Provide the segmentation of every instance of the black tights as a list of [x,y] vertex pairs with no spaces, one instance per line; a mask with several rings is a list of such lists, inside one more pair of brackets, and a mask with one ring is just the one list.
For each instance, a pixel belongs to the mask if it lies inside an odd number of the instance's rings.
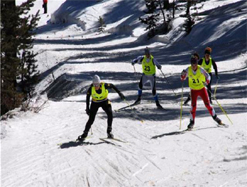
[[109,100],[105,100],[107,101],[99,102],[92,102],[91,105],[90,111],[89,118],[87,122],[85,127],[84,134],[88,134],[89,131],[95,119],[95,117],[99,108],[102,107],[102,108],[106,113],[108,118],[107,122],[108,126],[107,129],[107,133],[110,133],[112,130],[112,126],[113,116],[111,104]]

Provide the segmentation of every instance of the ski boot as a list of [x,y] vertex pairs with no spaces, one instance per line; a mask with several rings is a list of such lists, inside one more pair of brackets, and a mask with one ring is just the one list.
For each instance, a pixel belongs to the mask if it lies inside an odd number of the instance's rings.
[[194,125],[194,121],[192,120],[190,120],[190,122],[188,126],[187,127],[188,132],[189,131],[193,129]]
[[213,115],[213,119],[219,124],[217,125],[224,125],[221,120],[217,117],[217,115],[216,115],[214,117]]
[[110,132],[111,133],[107,133],[107,138],[112,139],[114,139],[114,135]]
[[159,109],[163,109],[163,108],[160,104],[158,100],[157,99],[156,104],[157,108]]
[[141,102],[141,97],[138,96],[137,100],[134,102],[134,105],[140,104]]
[[86,133],[81,134],[83,135],[78,136],[77,140],[80,142],[82,142],[86,139],[87,135]]

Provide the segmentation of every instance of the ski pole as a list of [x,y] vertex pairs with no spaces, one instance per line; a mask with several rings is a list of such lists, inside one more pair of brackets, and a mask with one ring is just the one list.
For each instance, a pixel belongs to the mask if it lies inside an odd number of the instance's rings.
[[183,83],[185,82],[182,82],[182,87],[181,100],[181,104],[180,117],[180,125],[179,129],[181,129],[182,113],[183,106],[182,108],[183,104],[182,105],[183,101]]
[[129,103],[125,98],[124,100],[128,106],[128,107],[132,108],[131,107]]
[[[171,84],[170,83],[165,75],[161,69],[160,70],[162,74],[166,80],[166,81],[170,86],[171,87]],[[171,88],[174,94],[175,94],[176,97],[177,95],[172,88]]]
[[136,72],[136,70],[134,65],[133,64],[134,72],[135,74]]
[[216,96],[212,94],[213,93],[209,90],[208,90],[213,96],[218,105],[222,111],[226,116],[233,126],[233,124],[231,120],[228,116],[226,112],[220,104],[216,98]]
[[137,76],[137,74],[135,66],[133,64],[134,72],[134,76]]
[[214,97],[216,97],[216,92],[218,83],[218,79],[217,78],[216,86],[214,92]]
[[214,97],[214,98],[218,105],[226,116],[233,126],[233,124],[231,120],[228,116],[226,112],[217,100],[215,96]]

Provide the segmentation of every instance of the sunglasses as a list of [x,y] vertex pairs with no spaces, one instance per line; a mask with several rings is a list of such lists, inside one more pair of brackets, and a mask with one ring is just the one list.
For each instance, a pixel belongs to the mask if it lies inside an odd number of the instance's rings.
[[92,84],[96,87],[99,87],[101,85],[98,83]]

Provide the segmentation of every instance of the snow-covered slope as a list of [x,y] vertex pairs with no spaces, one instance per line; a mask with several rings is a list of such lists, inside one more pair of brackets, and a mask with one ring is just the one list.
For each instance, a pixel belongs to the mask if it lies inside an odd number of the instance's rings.
[[[247,186],[246,172],[247,168],[246,123],[247,119],[246,78],[247,53],[246,46],[246,15],[247,5],[246,1],[218,0],[206,1],[199,13],[205,18],[197,21],[191,33],[185,37],[183,32],[176,27],[168,35],[161,35],[146,42],[144,27],[137,22],[145,7],[143,3],[129,0],[81,1],[56,1],[48,0],[48,16],[43,14],[39,23],[38,34],[35,38],[34,50],[39,53],[37,59],[43,80],[37,86],[36,90],[38,95],[33,101],[33,111],[23,112],[16,112],[13,118],[1,122],[1,183],[3,187],[52,186],[75,187],[88,186],[95,187],[164,186],[173,187],[177,186],[236,187]],[[136,99],[138,82],[141,75],[141,65],[136,65],[136,75],[130,61],[135,57],[143,54],[143,50],[146,46],[150,47],[152,53],[162,65],[162,69],[167,78],[164,78],[160,71],[157,72],[157,90],[161,103],[166,110],[157,110],[153,101],[149,86],[145,87],[142,104],[130,109],[119,112],[114,112],[113,129],[114,136],[126,142],[111,141],[106,143],[98,138],[106,137],[107,116],[100,108],[85,145],[79,145],[73,141],[83,132],[88,117],[85,112],[86,91],[94,74],[98,74],[103,81],[114,83],[124,94],[127,98],[127,102],[123,102],[115,92],[110,91],[109,98],[112,102],[113,110],[126,106]],[[183,133],[189,121],[189,107],[183,107],[182,126],[180,131],[180,120],[181,84],[179,76],[180,72],[189,65],[190,53],[195,50],[202,56],[204,49],[208,45],[213,48],[212,56],[216,61],[219,71],[220,79],[217,85],[217,101],[213,100],[215,109],[219,116],[230,128],[218,128],[199,98],[198,104],[195,131]],[[107,28],[113,32],[102,33],[96,32],[98,18],[100,15],[106,20]],[[68,11],[70,19],[65,23],[51,24],[51,19],[61,20],[65,14],[68,19]],[[42,8],[42,0],[36,0],[32,13]],[[79,19],[87,23],[85,28],[74,21]],[[177,15],[173,25],[181,25],[181,19]],[[184,85],[184,100],[190,90]],[[226,112],[227,116],[222,112],[217,102],[223,107]],[[213,78],[213,89],[216,89],[216,82]],[[133,33],[128,33],[131,28]]]

